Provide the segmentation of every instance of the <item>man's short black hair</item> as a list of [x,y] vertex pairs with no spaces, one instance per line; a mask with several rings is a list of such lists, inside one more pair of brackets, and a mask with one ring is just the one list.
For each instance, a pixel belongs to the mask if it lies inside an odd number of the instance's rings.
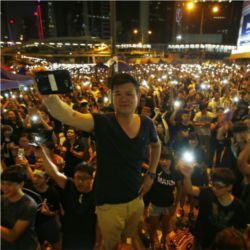
[[211,176],[212,183],[213,182],[220,182],[227,186],[235,184],[236,178],[234,174],[231,169],[225,168],[218,168],[214,170]]
[[207,109],[208,105],[207,103],[203,102],[202,101],[199,105],[200,112],[201,111]]
[[185,109],[181,111],[181,115],[188,114],[189,116],[190,113],[191,112]]
[[161,153],[160,159],[171,160],[173,160],[173,155],[171,151],[167,150],[162,150]]
[[76,166],[74,170],[74,174],[77,172],[84,172],[88,174],[92,177],[93,177],[93,173],[94,171],[92,167],[88,164],[85,162],[81,162],[83,163],[80,163]]
[[10,166],[2,172],[1,177],[1,181],[6,181],[18,183],[25,182],[27,179],[27,173],[23,166],[16,164],[18,165],[14,165]]
[[188,137],[188,140],[195,140],[199,141],[199,137],[197,133],[195,132],[191,132]]
[[242,122],[237,122],[233,125],[232,130],[232,132],[235,133],[247,132],[248,131],[248,127],[246,123]]
[[114,86],[120,85],[128,83],[132,83],[135,87],[137,93],[138,92],[139,86],[139,85],[135,78],[129,74],[127,73],[118,73],[116,74],[111,78],[109,84],[112,91],[114,88]]

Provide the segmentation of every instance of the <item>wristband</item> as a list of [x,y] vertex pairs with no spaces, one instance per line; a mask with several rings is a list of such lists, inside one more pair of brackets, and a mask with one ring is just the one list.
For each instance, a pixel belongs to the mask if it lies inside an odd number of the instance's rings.
[[148,170],[146,174],[153,180],[155,180],[156,176],[156,173],[154,173],[149,171]]

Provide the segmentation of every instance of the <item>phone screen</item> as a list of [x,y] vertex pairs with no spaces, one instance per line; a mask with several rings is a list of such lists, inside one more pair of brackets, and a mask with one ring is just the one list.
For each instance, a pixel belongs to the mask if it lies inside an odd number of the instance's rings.
[[65,70],[57,70],[55,71],[49,71],[37,72],[35,78],[37,83],[38,89],[40,93],[45,95],[52,94],[62,94],[69,93],[73,91],[73,87],[69,71]]

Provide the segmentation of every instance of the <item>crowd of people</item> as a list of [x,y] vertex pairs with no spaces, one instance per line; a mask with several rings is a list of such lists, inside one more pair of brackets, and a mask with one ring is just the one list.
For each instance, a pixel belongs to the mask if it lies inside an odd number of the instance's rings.
[[[178,223],[175,223],[176,214],[181,218],[188,216],[187,228],[194,237],[191,244],[193,249],[250,249],[250,110],[250,65],[218,62],[199,64],[182,64],[178,65],[158,64],[132,65],[133,69],[128,73],[122,72],[110,78],[110,70],[104,67],[91,66],[88,71],[83,72],[78,68],[70,67],[74,90],[71,94],[43,96],[36,90],[36,86],[20,86],[20,88],[1,92],[1,162],[2,200],[1,243],[3,249],[48,249],[121,249],[125,243],[132,244],[134,249],[166,249],[171,247],[169,232],[180,230]],[[145,235],[149,236],[149,245],[145,244]]]

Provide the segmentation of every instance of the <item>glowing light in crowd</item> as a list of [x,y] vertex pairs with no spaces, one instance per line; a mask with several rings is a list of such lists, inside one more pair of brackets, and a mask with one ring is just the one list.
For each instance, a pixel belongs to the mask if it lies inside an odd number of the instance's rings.
[[206,90],[210,88],[210,86],[208,84],[202,83],[200,87],[201,87],[202,90]]
[[109,98],[108,97],[104,97],[103,101],[104,99],[104,103],[108,103],[109,102]]
[[3,95],[7,98],[9,98],[9,94],[7,93],[6,93]]
[[236,97],[233,97],[233,101],[236,103],[240,102],[239,101],[239,97],[238,96],[234,96]]
[[33,115],[32,117],[31,115],[31,119],[33,122],[37,122],[39,119],[38,115]]
[[176,80],[172,80],[170,83],[173,85],[177,85],[178,83],[178,81]]
[[39,143],[40,142],[42,141],[42,138],[38,136],[35,136],[34,138],[35,142]]
[[174,102],[174,107],[179,108],[181,106],[181,102],[177,100],[175,101]]
[[149,88],[148,84],[146,80],[142,80],[141,85],[144,87]]
[[188,151],[184,152],[184,153],[182,157],[182,160],[187,163],[189,164],[193,163],[195,159],[193,153],[192,153]]

